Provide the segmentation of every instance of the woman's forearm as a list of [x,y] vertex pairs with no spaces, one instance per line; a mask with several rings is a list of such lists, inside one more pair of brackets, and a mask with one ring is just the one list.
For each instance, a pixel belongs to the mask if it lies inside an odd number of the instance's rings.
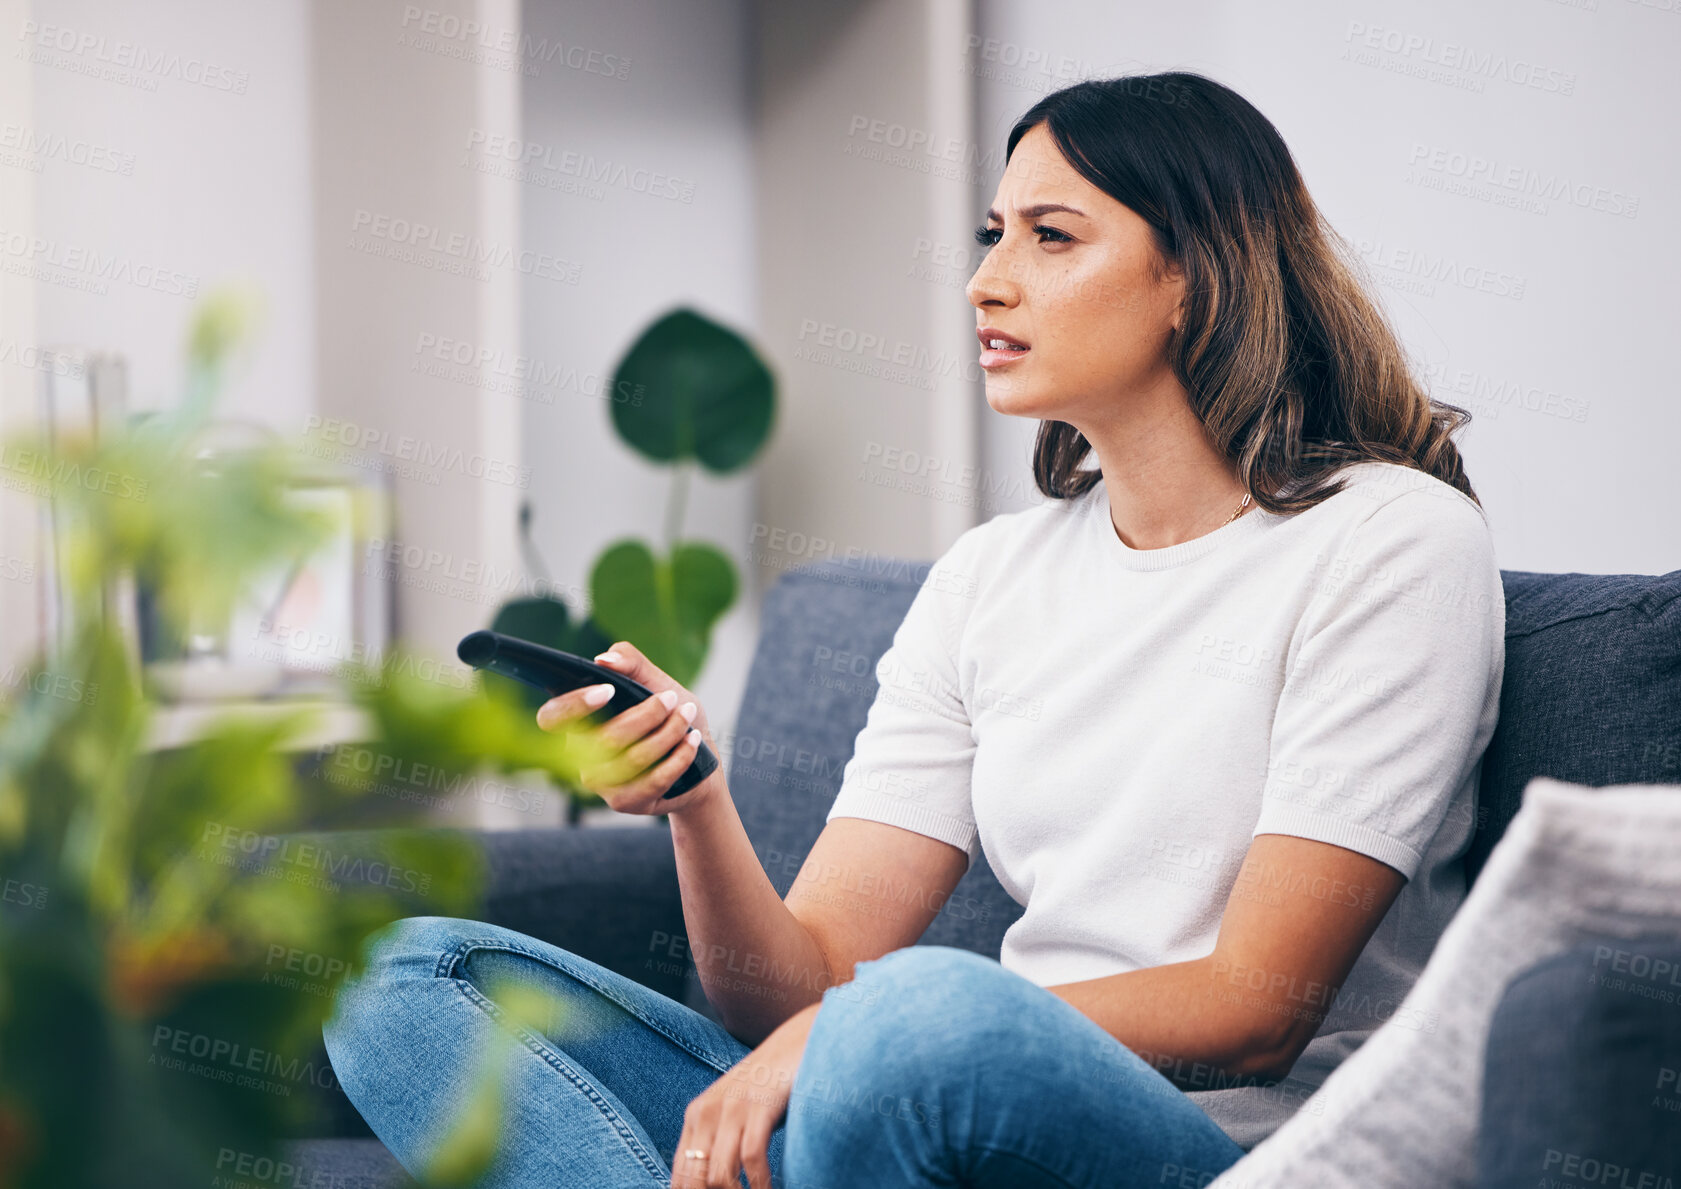
[[726,786],[720,780],[701,803],[669,816],[689,947],[705,992],[730,1032],[745,1043],[756,1044],[803,1007],[819,1001],[830,977],[820,948],[779,897],[753,849]]
[[1286,1072],[1280,1059],[1277,1016],[1254,1005],[1238,1006],[1233,1001],[1261,999],[1231,989],[1213,958],[1201,958],[1046,988],[1099,1025],[1182,1089],[1210,1089],[1270,1080]]

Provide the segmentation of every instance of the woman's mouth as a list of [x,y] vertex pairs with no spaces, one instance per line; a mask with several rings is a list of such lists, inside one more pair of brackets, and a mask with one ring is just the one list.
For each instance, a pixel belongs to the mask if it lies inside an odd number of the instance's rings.
[[1030,346],[1015,337],[989,327],[981,327],[976,334],[982,348],[978,361],[982,368],[989,369],[1002,366],[1017,361],[1029,352]]

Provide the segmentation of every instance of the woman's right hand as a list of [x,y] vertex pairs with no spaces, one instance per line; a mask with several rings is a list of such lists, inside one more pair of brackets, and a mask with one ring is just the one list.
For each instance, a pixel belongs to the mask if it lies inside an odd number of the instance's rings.
[[611,699],[614,687],[606,684],[582,687],[556,696],[537,709],[537,725],[548,732],[564,728],[593,733],[595,746],[586,750],[594,762],[579,773],[580,786],[600,796],[616,813],[655,815],[682,811],[702,802],[722,788],[723,766],[681,795],[665,801],[664,794],[690,766],[703,739],[710,744],[705,714],[691,694],[630,645],[619,641],[595,660],[654,690],[650,697],[598,725],[579,723]]

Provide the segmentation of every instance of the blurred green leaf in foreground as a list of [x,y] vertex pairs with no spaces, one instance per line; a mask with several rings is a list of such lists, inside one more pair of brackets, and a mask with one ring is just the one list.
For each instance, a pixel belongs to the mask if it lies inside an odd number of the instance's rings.
[[[335,833],[368,794],[356,784],[327,784],[301,773],[296,761],[310,713],[220,721],[183,746],[160,752],[146,745],[152,713],[130,650],[102,602],[111,576],[130,573],[153,590],[164,623],[222,622],[246,583],[277,560],[306,553],[329,528],[285,498],[302,456],[283,445],[215,456],[201,449],[227,366],[249,337],[253,303],[226,292],[206,299],[189,337],[187,388],[179,405],[85,440],[0,442],[8,469],[68,513],[61,548],[70,637],[9,675],[0,731],[0,1189],[86,1189],[118,1185],[208,1186],[226,1183],[230,1152],[246,1163],[275,1155],[284,1136],[312,1133],[320,1090],[337,1088],[318,1041],[334,988],[356,972],[363,937],[386,920],[422,913],[474,915],[484,872],[468,835],[411,822],[364,837]],[[373,725],[366,747],[450,769],[539,770],[571,783],[586,755],[577,739],[542,733],[518,699],[443,688],[393,658],[345,683]],[[462,1121],[438,1155],[439,1181],[468,1185],[491,1156],[482,1104],[463,1103]]]

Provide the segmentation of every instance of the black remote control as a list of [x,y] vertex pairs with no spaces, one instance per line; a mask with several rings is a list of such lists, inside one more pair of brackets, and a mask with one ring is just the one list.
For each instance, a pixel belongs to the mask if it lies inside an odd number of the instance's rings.
[[[638,682],[584,658],[496,632],[481,630],[469,634],[458,643],[459,660],[473,667],[494,672],[542,690],[552,696],[589,685],[608,683],[616,691],[608,703],[588,717],[601,722],[646,700],[653,692]],[[669,799],[683,794],[718,768],[718,759],[703,739],[691,764],[661,799]]]

